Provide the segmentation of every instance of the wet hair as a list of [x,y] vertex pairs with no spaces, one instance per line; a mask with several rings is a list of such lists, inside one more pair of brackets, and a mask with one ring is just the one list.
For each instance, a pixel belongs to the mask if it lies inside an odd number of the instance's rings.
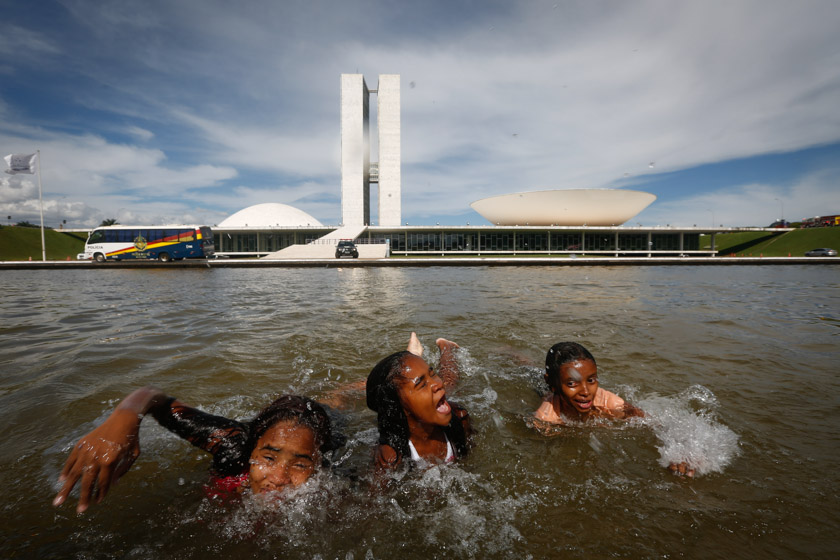
[[274,401],[257,414],[255,418],[248,423],[249,440],[247,447],[250,453],[254,448],[258,440],[270,429],[277,424],[284,421],[293,420],[299,425],[310,429],[313,434],[316,446],[319,450],[322,457],[341,446],[342,438],[333,432],[330,419],[322,405],[310,398],[294,395],[283,395]]
[[[366,405],[377,414],[377,422],[379,433],[379,443],[388,445],[394,449],[400,458],[410,456],[409,441],[410,435],[408,421],[399,397],[399,387],[396,378],[402,374],[407,358],[415,355],[407,351],[401,351],[388,356],[375,365],[368,376],[366,386]],[[452,407],[452,417],[449,424],[444,430],[458,456],[465,456],[468,451],[467,437],[461,420],[467,416],[466,411],[451,403]]]
[[375,365],[368,376],[366,384],[366,405],[377,414],[377,422],[379,433],[379,443],[389,445],[401,456],[411,455],[408,445],[409,435],[408,422],[399,397],[396,379],[402,372],[407,358],[413,354],[407,351],[401,351],[390,355],[383,359]]
[[552,390],[560,384],[560,369],[564,364],[576,361],[585,360],[590,360],[595,364],[595,359],[592,355],[586,348],[579,344],[574,342],[561,342],[552,346],[547,352],[545,364],[545,368],[547,379],[549,386]]

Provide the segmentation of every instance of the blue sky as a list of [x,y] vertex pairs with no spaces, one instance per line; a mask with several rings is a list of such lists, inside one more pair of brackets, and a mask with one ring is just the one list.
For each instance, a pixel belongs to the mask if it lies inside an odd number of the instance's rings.
[[[402,75],[403,218],[409,224],[486,224],[468,205],[475,200],[503,193],[558,188],[630,188],[651,192],[659,198],[630,223],[648,225],[767,225],[783,213],[788,220],[840,211],[840,2],[824,1],[531,0],[526,2],[464,1],[402,3],[380,0],[335,2],[258,0],[233,3],[213,0],[121,1],[97,0],[0,0],[3,19],[0,47],[0,154],[42,152],[45,224],[88,228],[109,217],[127,223],[201,222],[212,225],[252,203],[278,202],[299,207],[328,225],[340,222],[339,75],[360,72],[373,89],[381,72]],[[0,220],[39,222],[37,183],[32,175],[0,175]]]

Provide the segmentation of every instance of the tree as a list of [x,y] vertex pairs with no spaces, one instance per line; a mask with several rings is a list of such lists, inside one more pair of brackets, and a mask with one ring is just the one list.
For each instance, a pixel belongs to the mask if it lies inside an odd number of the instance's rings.
[[38,228],[40,226],[31,223],[27,221],[23,221],[16,223],[16,226],[19,227]]
[[111,218],[107,219],[106,219],[101,222],[100,226],[106,226],[117,225],[120,223],[116,220],[118,219]]

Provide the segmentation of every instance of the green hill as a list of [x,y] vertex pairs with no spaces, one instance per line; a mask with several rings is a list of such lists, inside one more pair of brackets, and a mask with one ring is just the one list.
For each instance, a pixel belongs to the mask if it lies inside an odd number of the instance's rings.
[[[40,228],[9,226],[1,226],[0,231],[0,261],[10,261],[31,260],[42,260],[42,253]],[[75,260],[77,254],[83,251],[87,235],[83,233],[62,232],[49,229],[45,229],[44,234],[47,260],[66,260],[69,256],[70,260]]]
[[[719,234],[714,237],[719,256],[728,256],[734,254],[738,256],[803,256],[805,252],[815,248],[828,247],[840,250],[840,228],[835,227],[821,228],[798,229],[788,232],[742,232]],[[710,236],[704,234],[700,239],[701,248],[710,245]]]

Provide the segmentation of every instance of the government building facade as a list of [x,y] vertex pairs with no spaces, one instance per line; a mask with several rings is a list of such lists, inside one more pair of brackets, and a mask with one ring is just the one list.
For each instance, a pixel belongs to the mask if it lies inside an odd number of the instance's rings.
[[[623,226],[656,199],[653,194],[623,189],[574,189],[519,192],[477,200],[470,205],[488,221],[489,225],[470,226],[401,226],[401,155],[400,76],[396,74],[379,74],[377,88],[369,88],[362,74],[342,74],[340,80],[341,195],[341,224],[325,225],[302,210],[279,203],[260,204],[241,210],[213,227],[217,254],[224,257],[279,259],[320,258],[330,256],[338,240],[353,239],[359,248],[360,257],[410,256],[591,255],[618,256],[711,256],[715,254],[715,235],[722,232],[762,230],[766,228],[631,227]],[[377,97],[377,154],[370,154],[370,97]],[[371,225],[370,184],[377,184],[379,205],[377,225]]]

